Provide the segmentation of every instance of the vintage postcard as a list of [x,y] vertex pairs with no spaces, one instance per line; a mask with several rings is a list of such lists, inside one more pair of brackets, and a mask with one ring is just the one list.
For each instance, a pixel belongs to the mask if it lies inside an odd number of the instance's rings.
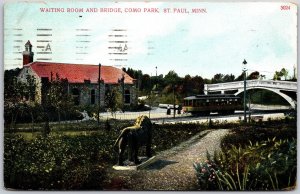
[[60,1],[7,1],[4,5],[4,142],[3,162],[4,166],[4,185],[7,190],[26,190],[67,191],[71,190],[100,191],[282,191],[296,190],[297,151],[297,4],[290,2],[246,2],[156,1],[138,2]]

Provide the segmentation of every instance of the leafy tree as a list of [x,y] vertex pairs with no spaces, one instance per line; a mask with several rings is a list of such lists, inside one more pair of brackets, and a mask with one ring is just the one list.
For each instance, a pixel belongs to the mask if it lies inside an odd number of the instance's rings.
[[260,73],[257,71],[255,71],[251,73],[247,78],[247,80],[254,80],[259,79],[259,77]]
[[142,80],[143,74],[141,70],[137,70],[139,71],[134,71],[133,76],[133,78],[137,80],[136,83],[138,84],[136,86],[138,90],[141,90]]
[[[257,71],[251,73],[249,73],[251,74],[247,76],[246,79],[247,80],[259,79],[260,77],[260,73]],[[244,79],[244,72],[243,72],[233,81],[243,81]]]
[[297,81],[296,70],[297,72],[296,67],[294,64],[293,71],[293,76],[291,80],[292,81]]
[[283,79],[287,80],[288,74],[288,70],[287,70],[284,68],[282,68],[280,72],[280,74],[285,78]]
[[169,71],[168,74],[165,75],[164,79],[166,84],[169,85],[173,85],[181,81],[181,79],[176,72],[172,70],[173,71]]
[[43,110],[41,105],[39,103],[32,101],[28,101],[26,104],[26,108],[30,114],[31,120],[31,125],[32,123],[31,129],[32,127],[32,133],[34,130],[34,123],[38,120],[42,120],[41,115],[43,114]]
[[183,87],[182,92],[186,94],[188,94],[192,93],[193,87],[192,77],[190,75],[186,75],[183,79]]
[[141,70],[135,70],[131,68],[127,68],[126,70],[126,68],[123,68],[121,69],[125,72],[131,77],[135,79],[139,79],[137,78],[142,77],[143,74]]
[[282,75],[283,76],[282,72],[275,71],[273,78],[273,80],[281,80]]
[[26,94],[25,98],[27,99],[25,102],[25,106],[28,111],[30,114],[32,126],[32,133],[34,130],[34,124],[36,116],[34,115],[37,115],[41,113],[41,108],[39,104],[35,101],[36,85],[36,81],[34,77],[30,75],[27,75],[26,80],[26,85],[25,89]]
[[172,85],[167,85],[167,87],[166,85],[162,91],[163,94],[167,94],[173,91]]
[[157,76],[152,76],[151,78],[151,82],[152,90],[155,91],[153,90],[157,91],[162,89],[165,85],[165,81],[162,74],[161,74]]
[[128,74],[128,75],[137,80],[137,86],[138,90],[140,90],[142,85],[142,80],[143,74],[141,70],[135,70],[131,68],[122,68],[122,70]]
[[275,71],[273,78],[273,80],[281,80],[281,77],[284,77],[285,80],[287,80],[288,74],[288,70],[284,68],[283,68],[279,71]]
[[243,81],[244,79],[244,72],[238,76],[235,80],[236,81]]
[[193,93],[196,94],[204,94],[204,81],[202,77],[197,75],[197,76],[192,77],[191,82],[192,80],[193,86]]
[[[176,72],[172,70],[173,71],[169,71],[167,75],[164,77],[166,85],[164,89],[165,94],[169,94],[171,95],[173,100],[171,100],[173,105],[174,102],[174,95],[176,99],[177,98],[177,94],[180,93],[182,93],[182,89],[184,89],[180,86],[183,84],[183,80],[180,78]],[[175,93],[176,90],[176,95]]]
[[9,100],[13,100],[12,98],[16,99],[15,98],[16,93],[17,77],[20,72],[20,69],[18,68],[15,69],[9,70],[5,70],[4,75],[4,95],[5,101]]
[[149,107],[149,119],[151,116],[151,109],[153,106],[157,98],[155,94],[152,92],[150,92],[147,96],[147,101],[146,101]]
[[49,84],[49,88],[47,92],[46,103],[47,108],[51,108],[48,106],[52,106],[57,110],[59,122],[61,121],[61,113],[71,108],[73,104],[71,96],[69,95],[67,91],[68,85],[68,81],[69,80],[60,78],[58,74],[57,73],[55,79],[50,78],[52,79],[51,80]]
[[4,78],[5,82],[4,87],[4,106],[5,118],[6,124],[8,121],[8,117],[10,117],[10,125],[9,130],[13,129],[14,126],[17,120],[18,114],[22,114],[25,111],[29,111],[32,117],[32,124],[34,120],[33,114],[35,105],[34,104],[36,88],[36,83],[34,77],[29,75],[26,77],[26,81],[22,81],[17,78],[18,75],[20,71],[20,69],[15,69],[13,70],[6,70],[4,74]]
[[204,83],[207,84],[211,84],[211,80],[206,78],[204,78]]
[[122,104],[122,98],[120,93],[116,87],[111,88],[113,89],[109,89],[106,91],[105,98],[105,104],[109,111],[111,112],[112,116],[115,116],[116,111],[121,108]]
[[220,73],[216,74],[215,74],[211,81],[213,83],[222,83],[223,81],[224,75]]
[[142,77],[141,84],[141,90],[150,91],[152,87],[151,83],[151,79],[149,75],[148,74],[144,74]]
[[226,74],[223,78],[223,82],[231,82],[235,80],[235,76],[232,74],[228,75],[230,74]]

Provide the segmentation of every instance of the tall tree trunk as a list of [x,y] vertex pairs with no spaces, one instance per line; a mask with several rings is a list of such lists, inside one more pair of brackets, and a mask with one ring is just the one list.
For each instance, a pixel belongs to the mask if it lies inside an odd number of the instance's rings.
[[30,111],[31,117],[32,131],[32,135],[34,131],[34,120],[33,111],[32,110]]
[[11,122],[9,126],[9,133],[12,133],[14,120],[14,113],[12,113],[11,120]]
[[14,114],[12,114],[12,119],[11,123],[10,132],[14,132],[15,130],[15,126],[18,113],[17,109],[15,112],[16,112],[14,116]]
[[58,107],[58,114],[59,124],[61,124],[61,120],[60,109]]

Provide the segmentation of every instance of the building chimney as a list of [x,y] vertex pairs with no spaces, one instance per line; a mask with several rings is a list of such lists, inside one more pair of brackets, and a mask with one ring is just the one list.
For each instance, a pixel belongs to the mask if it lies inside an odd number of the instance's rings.
[[26,44],[25,45],[25,51],[23,51],[23,66],[32,62],[33,62],[33,58],[34,54],[32,51],[32,46],[29,40],[28,40]]

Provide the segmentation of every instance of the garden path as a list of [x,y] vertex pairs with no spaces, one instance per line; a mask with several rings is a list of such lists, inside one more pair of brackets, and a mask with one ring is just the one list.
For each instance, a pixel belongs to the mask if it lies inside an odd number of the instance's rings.
[[111,180],[107,183],[107,190],[129,190],[148,191],[159,190],[163,191],[176,190],[184,190],[188,191],[192,190],[196,190],[197,184],[197,180],[194,168],[193,167],[193,163],[197,161],[201,162],[206,160],[206,155],[207,151],[213,156],[214,151],[220,149],[220,144],[222,137],[229,133],[229,129],[219,129],[217,130],[209,130],[203,131],[194,136],[190,139],[171,149],[162,152],[155,156],[158,160],[144,169],[136,171],[120,171],[112,170],[110,173]]

